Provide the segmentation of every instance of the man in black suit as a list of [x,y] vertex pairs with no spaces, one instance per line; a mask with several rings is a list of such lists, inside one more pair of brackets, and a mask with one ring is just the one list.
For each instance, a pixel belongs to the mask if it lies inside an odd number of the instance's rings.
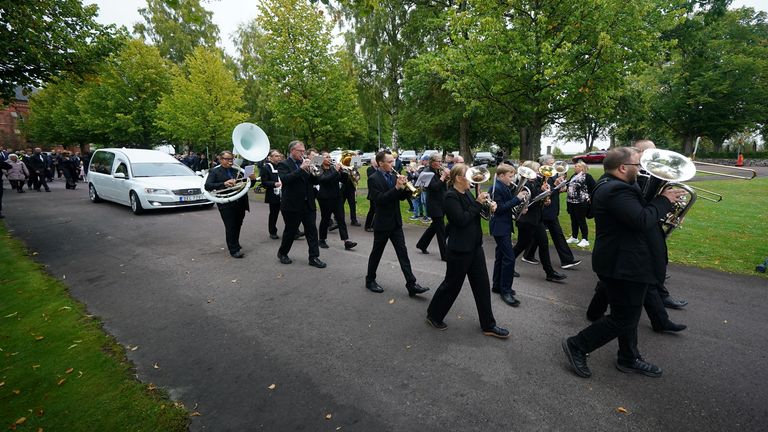
[[269,235],[271,239],[275,240],[280,238],[277,233],[277,228],[276,224],[280,211],[280,189],[282,185],[279,178],[277,167],[283,157],[277,149],[271,149],[268,155],[268,161],[261,165],[260,172],[261,185],[265,190],[265,202],[269,205],[268,228]]
[[300,141],[292,141],[289,145],[289,157],[278,164],[278,173],[282,183],[281,196],[281,209],[285,226],[281,243],[277,256],[281,263],[291,265],[292,261],[288,256],[298,230],[299,224],[304,225],[304,231],[308,245],[309,259],[309,265],[318,268],[325,268],[326,264],[319,259],[318,232],[315,224],[316,218],[315,191],[313,186],[318,184],[318,178],[310,173],[311,163],[310,159],[304,159],[305,147],[304,143]]
[[405,200],[411,193],[405,188],[406,178],[395,173],[393,169],[394,158],[388,151],[381,151],[375,155],[379,170],[369,177],[368,186],[371,202],[376,204],[376,216],[373,223],[374,237],[372,251],[369,257],[368,267],[365,282],[366,288],[377,293],[383,292],[383,288],[376,282],[376,272],[387,241],[391,241],[396,253],[402,271],[405,277],[408,293],[411,297],[426,292],[429,288],[419,286],[412,272],[404,237],[400,207],[400,201]]
[[[218,208],[223,222],[225,226],[225,236],[228,249],[231,256],[235,258],[243,258],[244,254],[242,253],[239,241],[239,237],[246,210],[249,211],[249,203],[247,193],[246,193],[238,199],[227,203],[217,203]],[[205,190],[210,191],[220,190],[234,186],[237,181],[238,171],[232,167],[233,163],[233,154],[229,151],[225,151],[219,154],[220,165],[210,171],[207,178],[204,186]],[[250,177],[255,180],[255,174]]]
[[666,248],[658,247],[665,242],[658,221],[672,209],[672,203],[679,201],[684,191],[670,189],[646,203],[636,182],[639,167],[640,153],[634,148],[619,147],[609,151],[604,161],[606,178],[596,186],[593,197],[593,209],[596,227],[596,238],[593,253],[593,269],[604,285],[610,306],[610,314],[595,322],[575,336],[562,340],[562,347],[575,373],[582,377],[590,377],[591,373],[586,361],[586,355],[617,337],[619,348],[616,369],[626,373],[637,373],[652,377],[659,377],[663,373],[659,367],[647,362],[641,357],[637,347],[637,327],[648,285],[660,283],[664,280],[666,264]]
[[[374,232],[373,225],[376,211],[375,204],[371,197],[371,191],[369,186],[368,188],[367,198],[369,201],[369,210],[367,214],[364,226],[364,230],[367,232]],[[369,180],[372,175],[377,172],[378,165],[374,157],[371,161],[369,166],[366,171],[366,176]]]
[[347,176],[342,180],[341,195],[342,211],[343,211],[345,203],[348,203],[350,211],[350,225],[355,226],[361,226],[357,219],[356,210],[356,185],[360,178],[360,174],[357,167]]
[[416,247],[421,250],[424,255],[428,253],[427,248],[431,242],[432,238],[436,237],[440,253],[441,259],[445,261],[445,235],[444,212],[443,208],[445,197],[447,190],[445,182],[448,177],[449,171],[442,168],[442,157],[438,152],[429,157],[429,166],[428,170],[434,173],[434,174],[426,188],[427,196],[427,216],[431,218],[431,224],[418,241]]
[[46,192],[51,192],[46,180],[49,161],[47,155],[43,154],[40,147],[34,149],[34,153],[23,161],[26,162],[30,172],[30,180],[32,183],[35,190],[39,192],[42,184]]

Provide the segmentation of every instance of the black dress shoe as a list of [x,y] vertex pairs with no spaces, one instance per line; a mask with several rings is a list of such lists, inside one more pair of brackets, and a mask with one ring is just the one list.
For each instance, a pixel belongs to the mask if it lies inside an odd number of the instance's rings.
[[283,255],[279,253],[278,253],[277,257],[282,264],[291,264],[292,262],[292,261],[287,255]]
[[430,288],[421,286],[417,283],[415,283],[411,286],[406,286],[408,293],[409,296],[412,297],[416,296],[417,294],[421,294],[426,292],[430,290]]
[[356,226],[358,227],[362,225],[357,221],[352,221],[351,224],[352,226]]
[[429,254],[429,251],[425,248],[417,248],[424,254]]
[[567,278],[567,276],[566,275],[555,272],[551,273],[546,276],[546,280],[551,282],[556,281],[561,281]]
[[516,271],[515,271],[513,275],[513,277],[518,277],[518,278],[522,276]]
[[500,293],[500,291],[499,287],[492,287],[491,290],[494,293]]
[[320,248],[324,248],[325,249],[329,248],[328,243],[327,245],[326,240],[319,240],[318,245]]
[[520,302],[514,295],[510,294],[502,294],[501,297],[504,302],[510,306],[514,307],[518,307],[520,304]]
[[313,257],[309,259],[309,265],[318,268],[325,268],[327,264],[323,262],[316,257]]
[[641,358],[636,358],[633,363],[629,364],[623,364],[618,361],[615,364],[617,369],[622,372],[627,373],[636,373],[655,378],[662,376],[662,369],[657,366],[652,364],[645,361]]
[[439,330],[446,330],[447,326],[443,321],[439,321],[434,319],[428,315],[426,318],[427,323],[433,327]]
[[598,316],[590,315],[588,312],[586,316],[588,321],[593,322],[597,321],[598,320],[603,317],[603,313]]
[[587,364],[586,353],[581,351],[570,343],[568,339],[562,339],[562,347],[572,368],[577,375],[584,378],[589,378],[592,374]]
[[677,324],[673,322],[669,321],[660,328],[654,326],[653,330],[658,333],[669,332],[679,332],[684,330],[688,327],[683,324]]
[[487,336],[490,336],[499,338],[504,339],[509,338],[509,331],[505,329],[501,328],[497,326],[493,326],[493,327],[487,330],[483,330],[483,334]]
[[381,293],[384,291],[382,287],[374,281],[368,281],[365,283],[365,287],[371,291],[377,293]]
[[346,240],[344,243],[345,250],[350,250],[357,246],[357,243],[349,240]]
[[270,234],[270,239],[277,240],[275,239],[280,239],[279,235],[275,234]]
[[244,255],[241,251],[238,251],[230,255],[234,258],[243,258],[244,256]]
[[688,303],[687,301],[683,300],[677,300],[670,297],[663,297],[662,299],[663,303],[666,308],[677,309],[683,309]]

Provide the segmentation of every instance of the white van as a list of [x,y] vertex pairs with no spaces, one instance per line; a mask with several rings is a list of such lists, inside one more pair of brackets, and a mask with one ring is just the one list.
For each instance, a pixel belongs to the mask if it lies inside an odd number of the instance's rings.
[[91,157],[87,178],[90,200],[95,203],[106,200],[129,206],[135,214],[140,214],[145,210],[186,206],[197,206],[201,205],[210,207],[214,204],[202,195],[202,179],[186,166],[169,154],[154,150],[109,148],[97,150]]

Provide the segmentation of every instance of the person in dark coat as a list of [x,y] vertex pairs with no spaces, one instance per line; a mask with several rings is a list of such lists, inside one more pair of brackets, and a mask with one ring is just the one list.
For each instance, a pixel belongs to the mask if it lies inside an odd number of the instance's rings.
[[395,158],[387,151],[380,151],[376,156],[376,161],[379,169],[368,178],[369,195],[372,203],[376,204],[376,216],[373,222],[374,236],[372,250],[369,258],[365,282],[366,288],[373,292],[379,293],[383,292],[383,288],[376,282],[376,273],[385,247],[388,241],[392,243],[402,271],[406,281],[406,288],[410,297],[426,292],[429,288],[420,286],[413,274],[405,243],[405,239],[402,227],[402,218],[400,210],[400,201],[405,200],[411,192],[404,186],[407,180],[405,176],[397,175],[393,168]]
[[[225,235],[227,247],[230,254],[233,258],[243,258],[244,256],[239,240],[240,233],[245,214],[249,209],[248,193],[244,193],[239,199],[225,203],[217,203],[218,208],[223,222],[225,226]],[[205,190],[210,191],[220,190],[234,186],[238,175],[238,171],[232,167],[234,158],[232,152],[225,151],[219,154],[220,165],[213,169],[209,172],[204,186]],[[255,179],[255,174],[250,178]]]
[[433,238],[436,238],[442,261],[445,260],[445,245],[446,239],[443,207],[445,195],[447,189],[445,183],[448,177],[449,171],[442,167],[442,156],[438,152],[429,157],[429,166],[428,170],[434,173],[434,174],[426,188],[427,196],[427,215],[431,220],[430,225],[417,242],[416,247],[425,254],[429,253],[427,249]]
[[303,225],[308,247],[309,265],[318,268],[325,268],[326,264],[319,259],[318,234],[316,224],[316,210],[314,185],[318,185],[318,178],[310,173],[311,167],[311,159],[304,159],[305,147],[304,142],[296,140],[289,143],[289,157],[278,164],[278,173],[282,183],[281,196],[281,211],[285,226],[280,246],[277,256],[282,264],[291,264],[292,262],[288,255],[298,232],[299,224]]
[[65,184],[66,189],[76,189],[76,179],[79,175],[79,160],[76,162],[72,156],[70,151],[64,150],[61,154],[58,164],[58,168],[63,174],[65,178],[66,186]]
[[320,154],[324,158],[322,168],[322,174],[318,177],[319,189],[317,194],[317,198],[321,211],[321,219],[319,227],[319,247],[324,248],[329,248],[327,241],[327,236],[331,219],[331,215],[335,217],[337,227],[339,232],[340,238],[344,243],[345,250],[352,250],[357,244],[349,239],[348,231],[346,226],[343,203],[341,193],[340,184],[346,181],[349,176],[346,172],[342,171],[340,162],[333,165],[328,151],[324,151]]
[[[279,163],[283,160],[282,154],[276,149],[271,149],[268,155],[268,161],[263,164],[260,170],[260,178],[262,187],[265,189],[265,202],[269,205],[268,228],[269,235],[271,239],[275,240],[280,238],[277,233],[277,220],[280,213],[280,206],[281,200],[280,195],[282,183],[280,181],[277,168]],[[201,154],[201,161],[205,161],[205,154]]]
[[34,152],[31,156],[26,157],[24,161],[27,165],[30,172],[30,179],[36,191],[40,192],[41,186],[45,189],[46,192],[51,192],[46,180],[49,161],[47,155],[43,154],[41,148],[34,148]]
[[[470,193],[470,183],[466,176],[468,166],[456,163],[450,171],[447,183],[449,188],[446,194],[444,207],[449,229],[446,250],[447,263],[445,277],[435,293],[427,310],[427,323],[442,331],[448,327],[443,321],[458,296],[465,279],[468,278],[478,313],[481,329],[484,335],[502,338],[509,338],[509,331],[497,326],[492,310],[490,286],[484,252],[482,246],[481,212],[483,205],[489,198],[489,193],[481,192],[477,198]],[[491,204],[491,213],[496,209],[496,204]]]
[[[375,204],[371,197],[371,190],[369,186],[368,189],[367,198],[369,201],[369,210],[366,216],[364,227],[365,232],[372,232],[374,231],[373,227],[376,209]],[[378,165],[375,159],[372,159],[369,166],[366,171],[366,176],[370,181],[370,177],[377,172]]]
[[610,314],[598,320],[577,334],[562,341],[562,347],[573,370],[581,377],[591,377],[591,371],[587,364],[587,354],[617,338],[619,347],[616,368],[624,373],[636,373],[652,377],[660,377],[663,371],[657,366],[645,361],[640,354],[637,345],[637,327],[648,285],[662,283],[665,277],[667,261],[664,237],[658,222],[686,192],[670,188],[649,202],[645,201],[636,182],[639,167],[640,153],[634,148],[619,147],[609,151],[604,161],[605,179],[598,182],[593,197],[593,209],[596,226],[596,236],[593,254],[593,269],[604,286],[610,305]]

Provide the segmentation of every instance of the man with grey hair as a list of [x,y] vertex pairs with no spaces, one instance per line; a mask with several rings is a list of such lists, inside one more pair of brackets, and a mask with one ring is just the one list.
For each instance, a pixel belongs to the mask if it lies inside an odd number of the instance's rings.
[[[559,221],[560,199],[560,193],[564,188],[563,184],[566,180],[564,175],[561,177],[556,175],[546,179],[552,192],[549,205],[545,205],[542,209],[542,222],[549,232],[554,246],[561,262],[561,268],[566,269],[570,269],[580,264],[581,260],[576,260],[565,238]],[[535,258],[535,254],[537,247],[537,243],[533,242],[525,251],[523,257],[523,261],[530,263],[539,263]],[[540,157],[539,161],[541,165],[552,166],[555,162],[555,157],[549,153]]]

